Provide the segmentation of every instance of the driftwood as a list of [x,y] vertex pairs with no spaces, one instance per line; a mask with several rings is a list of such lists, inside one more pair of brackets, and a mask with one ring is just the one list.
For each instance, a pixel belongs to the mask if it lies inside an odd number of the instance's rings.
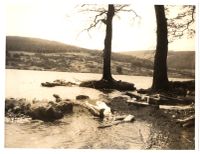
[[172,97],[165,95],[161,94],[147,95],[143,95],[136,93],[132,93],[128,92],[130,93],[124,93],[127,95],[131,97],[132,97],[132,99],[127,101],[129,103],[136,105],[146,106],[149,105],[188,105],[194,103],[194,101],[195,101],[193,96],[187,97]]
[[87,102],[78,101],[73,104],[75,105],[81,106],[87,109],[92,115],[97,116],[103,119],[105,117],[110,117],[112,116],[111,109],[111,108],[107,106],[105,102],[99,101],[96,102],[96,105],[91,104]]
[[177,106],[161,105],[159,107],[160,109],[169,110],[174,110],[178,111],[187,110],[192,110],[195,108],[191,105]]
[[146,102],[142,101],[137,101],[133,99],[129,100],[127,100],[127,103],[131,104],[129,105],[142,106],[149,106],[150,104]]
[[120,120],[116,121],[106,124],[99,125],[98,128],[105,128],[110,127],[114,125],[117,125],[124,122],[122,121],[118,121]]
[[156,95],[152,96],[149,96],[148,102],[149,104],[164,105],[188,105],[193,103],[194,101],[194,99],[192,98],[183,97],[179,98],[171,97],[162,95],[158,96],[160,95]]
[[195,115],[193,115],[184,119],[177,119],[177,122],[181,124],[183,128],[184,127],[194,126],[195,122]]
[[97,127],[100,128],[105,128],[110,127],[114,125],[116,125],[127,122],[132,122],[136,119],[135,118],[133,115],[130,115],[126,116],[122,116],[117,118],[117,117],[113,120],[115,121],[108,122],[110,123],[102,124],[99,126]]

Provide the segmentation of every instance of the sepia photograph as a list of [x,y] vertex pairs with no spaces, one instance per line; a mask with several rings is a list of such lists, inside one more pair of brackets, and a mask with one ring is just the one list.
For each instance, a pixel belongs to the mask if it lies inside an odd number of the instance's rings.
[[5,52],[5,79],[5,95],[2,101],[3,106],[4,144],[5,149],[21,148],[36,149],[88,149],[133,150],[194,150],[198,148],[195,127],[195,118],[197,114],[196,105],[195,84],[197,61],[198,7],[197,3],[166,4],[158,3],[139,3],[139,0],[134,0],[130,3],[91,3],[67,0],[5,0]]

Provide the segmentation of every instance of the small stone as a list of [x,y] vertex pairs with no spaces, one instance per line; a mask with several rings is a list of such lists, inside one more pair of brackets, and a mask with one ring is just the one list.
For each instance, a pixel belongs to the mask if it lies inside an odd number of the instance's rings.
[[172,118],[175,118],[177,116],[173,115],[172,114]]

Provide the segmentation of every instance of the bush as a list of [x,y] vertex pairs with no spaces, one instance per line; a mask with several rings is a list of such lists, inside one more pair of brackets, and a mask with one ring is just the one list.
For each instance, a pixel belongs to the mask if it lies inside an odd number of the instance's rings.
[[119,74],[122,74],[122,67],[121,66],[117,66],[116,68],[116,72]]

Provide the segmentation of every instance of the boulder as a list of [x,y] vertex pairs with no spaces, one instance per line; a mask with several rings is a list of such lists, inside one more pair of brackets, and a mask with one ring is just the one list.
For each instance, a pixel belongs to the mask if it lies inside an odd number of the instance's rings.
[[65,101],[62,101],[58,103],[57,104],[55,107],[56,109],[62,111],[60,112],[67,113],[72,112],[73,108],[73,103],[72,102],[68,100],[63,100]]
[[50,102],[43,100],[45,101],[35,101],[34,99],[33,103],[30,103],[24,99],[6,99],[5,102],[5,114],[6,116],[21,117],[28,116],[32,118],[32,119],[36,119],[44,121],[53,121],[61,118],[65,115],[64,114],[72,112],[73,108],[73,103],[69,100],[64,100],[59,102],[49,101]]
[[53,121],[61,118],[65,115],[60,111],[58,110],[54,110],[56,109],[52,106],[47,107],[43,106],[39,106],[37,107],[31,108],[31,109],[28,115],[33,119],[38,119],[44,121]]

